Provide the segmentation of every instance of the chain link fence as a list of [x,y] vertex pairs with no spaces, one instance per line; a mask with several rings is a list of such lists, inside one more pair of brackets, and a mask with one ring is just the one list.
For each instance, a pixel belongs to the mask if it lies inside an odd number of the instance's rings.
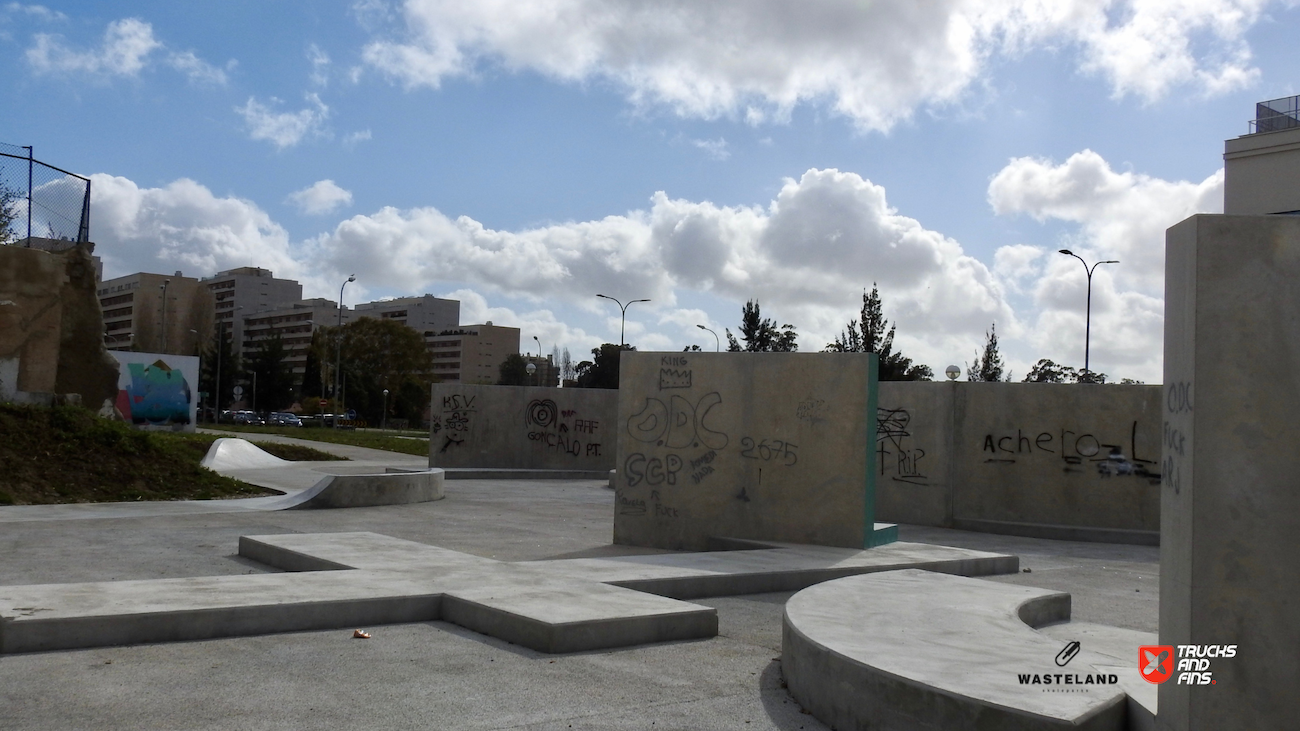
[[31,158],[31,148],[0,143],[0,245],[31,245],[30,238],[81,242],[89,241],[90,180]]

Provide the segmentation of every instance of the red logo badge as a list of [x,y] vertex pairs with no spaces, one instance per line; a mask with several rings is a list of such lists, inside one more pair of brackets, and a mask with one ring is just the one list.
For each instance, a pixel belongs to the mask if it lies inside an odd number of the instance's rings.
[[1143,679],[1154,684],[1163,683],[1173,675],[1175,662],[1174,646],[1170,645],[1158,645],[1156,646],[1140,646],[1139,651],[1139,670]]

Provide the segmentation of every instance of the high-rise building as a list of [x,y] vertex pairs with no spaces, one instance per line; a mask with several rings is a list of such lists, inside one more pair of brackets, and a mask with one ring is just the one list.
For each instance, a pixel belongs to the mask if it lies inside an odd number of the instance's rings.
[[127,350],[188,355],[198,355],[208,341],[213,325],[212,293],[197,279],[183,276],[179,271],[172,276],[141,272],[100,282],[96,287],[105,326],[104,337],[105,347],[111,350]]
[[497,326],[489,321],[481,325],[466,325],[433,334],[426,334],[425,340],[433,357],[434,368],[433,373],[440,381],[472,384],[496,384],[500,377],[500,365],[509,356],[520,352],[520,328]]
[[460,301],[439,298],[426,294],[418,297],[406,297],[359,304],[354,307],[355,316],[390,320],[404,324],[424,335],[457,328],[459,324],[460,312]]
[[[315,329],[324,326],[333,327],[338,324],[339,310],[336,302],[321,298],[302,300],[252,314],[241,312],[243,340],[240,345],[245,357],[249,357],[263,343],[279,337],[285,351],[285,361],[295,375],[295,380],[300,380],[305,373],[307,356]],[[345,308],[341,317],[344,324],[350,321],[352,313]]]
[[302,285],[296,281],[275,278],[270,270],[253,267],[243,267],[220,272],[213,276],[201,280],[210,290],[214,299],[215,321],[223,335],[231,340],[234,354],[242,355],[242,346],[245,340],[243,330],[243,318],[302,300]]

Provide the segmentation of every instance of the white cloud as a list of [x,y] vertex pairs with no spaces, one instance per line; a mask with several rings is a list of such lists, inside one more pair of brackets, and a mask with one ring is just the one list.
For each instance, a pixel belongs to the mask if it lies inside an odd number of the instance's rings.
[[460,301],[461,322],[465,324],[484,324],[490,321],[495,325],[520,328],[520,351],[536,352],[538,344],[532,340],[535,335],[540,342],[543,354],[549,354],[556,345],[569,348],[575,362],[583,359],[591,348],[598,347],[605,340],[598,336],[589,334],[580,328],[574,328],[559,320],[550,309],[538,309],[520,313],[508,307],[490,306],[484,296],[475,290],[463,288],[437,295],[441,297]]
[[[80,73],[98,77],[136,77],[148,66],[156,52],[165,49],[165,44],[155,37],[151,24],[136,18],[127,18],[109,23],[104,33],[102,44],[97,48],[82,50],[69,46],[61,36],[49,34],[36,34],[34,45],[26,51],[26,61],[38,74],[67,74]],[[191,81],[223,85],[228,81],[225,71],[206,62],[190,51],[167,53],[163,63],[186,75]]]
[[[798,324],[805,348],[821,349],[859,308],[862,289],[878,280],[889,308],[888,316],[899,321],[900,343],[923,356],[967,349],[966,343],[992,320],[1012,330],[1015,318],[989,269],[963,252],[959,244],[888,208],[883,189],[856,175],[832,170],[810,170],[798,180],[787,180],[778,197],[766,207],[724,207],[654,195],[649,210],[514,232],[492,230],[467,217],[452,219],[429,207],[402,211],[392,208],[352,217],[312,243],[313,254],[328,268],[413,292],[436,280],[466,281],[499,293],[600,311],[595,292],[621,292],[654,300],[646,312],[629,312],[629,334],[653,312],[675,307],[677,289],[705,291],[735,302],[758,298],[766,315]],[[676,333],[669,340],[680,342],[686,333]]]
[[[304,95],[309,106],[296,112],[277,112],[269,105],[264,105],[251,96],[245,106],[234,109],[244,117],[250,136],[253,140],[265,140],[271,142],[281,149],[297,145],[306,137],[324,134],[324,123],[329,115],[329,109],[314,92]],[[279,105],[280,101],[272,96],[270,105]]]
[[[185,73],[191,82],[219,85],[225,85],[228,80],[225,70],[210,64],[197,57],[193,52],[172,53],[168,59],[168,64],[178,71]],[[234,66],[233,61],[230,66]]]
[[79,52],[66,46],[60,36],[37,33],[35,45],[26,52],[27,61],[38,73],[59,73],[82,72],[99,75],[136,76],[145,66],[148,55],[163,45],[154,38],[151,25],[133,17],[109,23],[105,31],[102,47]]
[[1088,280],[1084,265],[1072,257],[1055,253],[1057,248],[1069,248],[1088,262],[1116,259],[1121,263],[1096,267],[1092,282],[1092,364],[1094,369],[1127,375],[1133,373],[1150,382],[1161,378],[1165,229],[1191,215],[1222,212],[1223,176],[1222,169],[1200,182],[1168,181],[1130,172],[1116,173],[1099,154],[1086,149],[1058,165],[1045,159],[1013,158],[990,182],[987,196],[995,212],[1002,215],[1026,214],[1039,221],[1058,220],[1078,224],[1078,231],[1064,245],[1038,256],[1027,246],[1004,247],[996,253],[996,270],[1032,296],[1036,316],[1025,336],[1042,356],[1082,367]]
[[366,129],[364,130],[356,131],[349,134],[344,138],[343,142],[345,146],[350,147],[354,146],[358,143],[364,141],[368,141],[372,139],[372,133],[370,129]]
[[160,188],[141,188],[127,178],[95,173],[92,177],[92,216],[96,253],[104,259],[106,278],[140,271],[169,272],[180,268],[192,276],[208,276],[220,270],[243,266],[259,266],[271,269],[282,277],[308,274],[291,251],[287,232],[253,202],[232,197],[217,198],[209,189],[189,179],[180,179]]
[[715,140],[691,140],[691,144],[704,151],[709,158],[718,161],[724,161],[730,157],[730,152],[727,141],[723,138]]
[[[864,129],[886,130],[920,107],[959,103],[996,55],[1015,56],[1035,50],[1065,46],[1077,51],[1080,70],[1105,77],[1116,96],[1133,95],[1150,102],[1183,85],[1207,93],[1222,93],[1251,83],[1257,76],[1244,35],[1260,17],[1269,0],[1031,0],[938,0],[934,2],[792,3],[787,0],[673,0],[650,4],[625,0],[564,0],[526,4],[497,0],[457,3],[440,0],[407,0],[402,6],[402,31],[370,42],[362,52],[364,63],[408,87],[438,87],[444,78],[471,75],[486,65],[537,72],[570,83],[604,78],[622,87],[633,104],[661,104],[682,115],[707,118],[732,115],[753,123],[785,118],[797,103],[823,102]],[[387,10],[370,3],[357,15],[372,32],[393,25]]]
[[304,214],[313,215],[320,215],[330,213],[341,207],[346,207],[352,204],[353,197],[351,193],[337,185],[333,180],[327,179],[316,182],[308,187],[291,194],[288,200],[297,206]]
[[63,21],[67,20],[67,16],[61,12],[52,10],[42,5],[26,5],[15,2],[11,2],[4,6],[5,10],[10,13],[20,13],[48,22]]
[[328,85],[329,77],[329,68],[331,61],[328,55],[321,49],[313,43],[308,47],[307,56],[312,68],[310,76],[310,80],[312,84],[318,87],[324,87]]

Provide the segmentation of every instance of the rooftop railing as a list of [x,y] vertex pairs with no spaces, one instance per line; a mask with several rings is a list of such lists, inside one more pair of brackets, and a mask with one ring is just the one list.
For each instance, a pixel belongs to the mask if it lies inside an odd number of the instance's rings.
[[1249,134],[1278,131],[1300,127],[1300,95],[1256,103],[1256,118],[1249,121]]

